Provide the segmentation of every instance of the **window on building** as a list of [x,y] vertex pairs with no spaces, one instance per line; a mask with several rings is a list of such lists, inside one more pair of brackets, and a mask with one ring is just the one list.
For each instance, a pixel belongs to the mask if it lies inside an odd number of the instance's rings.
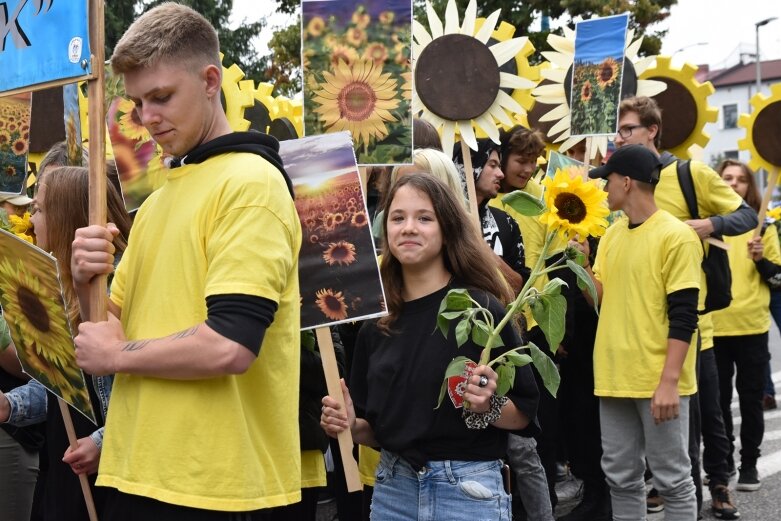
[[738,160],[739,158],[739,152],[736,150],[728,150],[724,152],[724,158],[727,159],[731,159]]
[[732,129],[737,128],[738,116],[738,108],[737,104],[728,104],[722,106],[722,113],[723,129]]

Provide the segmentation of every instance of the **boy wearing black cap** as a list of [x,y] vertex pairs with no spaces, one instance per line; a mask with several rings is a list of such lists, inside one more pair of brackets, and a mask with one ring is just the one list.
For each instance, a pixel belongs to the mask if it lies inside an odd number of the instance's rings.
[[[697,323],[697,310],[702,252],[697,235],[691,228],[655,205],[654,192],[662,165],[655,153],[639,145],[629,145],[617,150],[605,165],[590,171],[590,178],[605,178],[610,210],[623,210],[627,217],[610,227],[601,241],[593,269],[586,267],[595,283],[601,307],[594,354],[595,393],[599,398],[603,452],[602,463],[611,491],[613,514],[615,520],[636,520],[646,518],[644,470],[646,457],[666,506],[666,520],[696,520],[697,506],[688,453],[689,396],[696,392],[695,351],[689,348]],[[588,245],[572,242],[573,246],[588,254]]]

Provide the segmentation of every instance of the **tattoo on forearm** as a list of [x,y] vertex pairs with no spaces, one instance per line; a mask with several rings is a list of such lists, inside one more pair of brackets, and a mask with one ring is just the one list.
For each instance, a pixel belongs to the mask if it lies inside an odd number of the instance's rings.
[[146,339],[148,340],[143,340],[128,342],[122,350],[123,351],[136,351],[141,349],[153,341],[150,339]]
[[[145,347],[158,339],[148,339],[142,340],[128,342],[122,350],[123,351],[137,351]],[[193,327],[176,333],[167,337],[173,340],[176,340],[186,338],[195,335],[199,328],[199,324]]]

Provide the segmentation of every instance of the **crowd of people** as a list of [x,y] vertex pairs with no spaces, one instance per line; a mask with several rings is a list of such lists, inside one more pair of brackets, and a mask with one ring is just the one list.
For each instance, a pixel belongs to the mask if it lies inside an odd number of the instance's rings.
[[[554,239],[545,259],[547,225],[504,204],[502,196],[517,189],[541,200],[545,142],[541,132],[518,126],[501,133],[500,143],[478,138],[476,150],[443,150],[434,127],[415,119],[413,164],[371,172],[368,195],[388,315],[365,323],[339,325],[332,330],[343,378],[340,396],[327,396],[314,340],[299,331],[298,254],[302,232],[276,140],[258,132],[232,132],[220,101],[221,64],[216,30],[193,9],[168,2],[143,14],[117,43],[111,60],[143,124],[173,162],[166,184],[148,198],[132,221],[114,184],[108,186],[109,225],[88,224],[88,169],[69,165],[63,144],[52,149],[42,162],[34,199],[18,196],[1,201],[17,231],[58,258],[72,325],[77,326],[76,357],[96,409],[97,426],[75,414],[76,448],[70,446],[56,396],[21,371],[5,321],[0,324],[0,514],[7,521],[89,519],[78,477],[86,476],[101,520],[315,520],[318,490],[326,484],[326,459],[341,463],[335,442],[326,439],[348,430],[356,443],[363,492],[338,495],[339,520],[464,519],[552,521],[557,503],[556,480],[567,468],[584,484],[581,501],[562,521],[638,520],[663,509],[668,520],[695,521],[702,510],[702,486],[709,486],[713,514],[722,520],[740,517],[730,479],[737,474],[736,490],[751,492],[761,487],[758,471],[768,379],[771,293],[781,288],[781,248],[775,222],[757,223],[761,202],[753,172],[744,164],[730,159],[716,169],[660,151],[662,115],[652,98],[634,97],[621,101],[614,153],[587,175],[605,191],[613,218],[603,236]],[[438,333],[440,304],[450,290],[459,289],[487,310],[486,320],[498,322],[537,264],[552,266],[563,258],[578,258],[597,293],[579,289],[574,272],[560,271],[567,308],[561,344],[549,345],[544,330],[528,312],[502,327],[499,354],[531,341],[558,365],[562,380],[557,396],[550,395],[532,364],[514,368],[509,388],[500,392],[497,368],[474,363],[437,402],[446,366],[458,355],[478,360],[482,347],[473,335],[460,343],[454,322],[446,335]],[[727,242],[732,299],[728,306],[710,311],[712,286],[702,266],[715,247],[712,236]],[[107,321],[90,321],[89,287],[97,277],[111,274]],[[740,402],[740,461],[737,465],[731,403],[734,382]],[[474,181],[476,215],[470,215],[467,182]],[[569,153],[583,162],[586,147],[576,145]],[[534,282],[541,290],[549,280],[544,276]]]

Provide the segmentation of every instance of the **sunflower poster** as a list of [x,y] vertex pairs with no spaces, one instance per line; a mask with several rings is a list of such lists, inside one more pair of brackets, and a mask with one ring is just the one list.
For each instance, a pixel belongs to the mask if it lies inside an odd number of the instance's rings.
[[117,95],[110,103],[107,110],[107,116],[110,142],[121,185],[126,208],[130,210],[136,209],[154,191],[165,183],[167,170],[163,164],[161,151],[139,119],[133,102]]
[[24,371],[92,421],[96,422],[83,374],[75,360],[75,348],[59,276],[57,261],[52,256],[7,232],[0,230],[0,306],[8,326]]
[[29,148],[30,122],[31,116],[31,94],[29,92],[0,98],[0,193],[11,194],[21,194],[24,190],[27,173],[27,155]]
[[301,298],[301,329],[308,329],[349,321],[361,320],[385,314],[385,300],[364,197],[361,186],[350,134],[346,132],[335,133],[280,142],[280,153],[295,188],[295,202],[302,226],[303,239],[299,257],[299,274]]
[[356,156],[360,165],[410,164],[412,151],[412,126],[411,103],[412,79],[410,60],[412,8],[411,0],[302,0],[302,55],[304,86],[304,132],[306,136],[343,131],[351,132]]
[[614,16],[583,21],[576,24],[575,51],[570,93],[571,121],[571,136],[611,135],[616,133],[623,74],[625,46],[628,23],[628,14]]

